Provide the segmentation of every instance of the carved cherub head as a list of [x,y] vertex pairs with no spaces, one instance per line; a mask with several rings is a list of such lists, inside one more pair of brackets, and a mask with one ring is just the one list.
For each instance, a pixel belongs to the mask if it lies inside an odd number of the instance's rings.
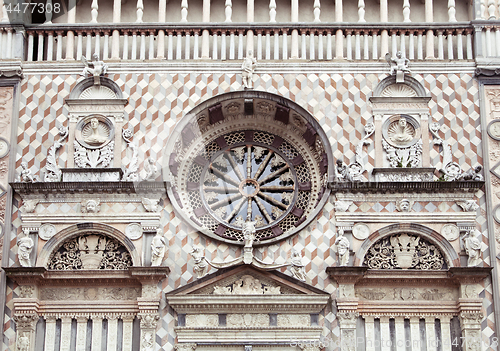
[[396,209],[400,212],[410,212],[410,211],[413,206],[413,202],[415,201],[411,201],[405,198],[404,198],[396,201]]
[[96,213],[100,211],[100,203],[99,199],[95,200],[94,199],[90,199],[83,202],[82,203],[81,209],[83,213]]

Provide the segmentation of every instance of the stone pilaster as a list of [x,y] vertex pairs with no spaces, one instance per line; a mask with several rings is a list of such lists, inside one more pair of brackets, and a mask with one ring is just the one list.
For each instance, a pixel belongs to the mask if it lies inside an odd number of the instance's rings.
[[13,318],[16,323],[16,350],[21,351],[35,351],[35,334],[36,324],[39,318],[39,314],[32,312],[21,314],[15,314]]
[[359,316],[359,313],[354,311],[342,311],[337,313],[337,318],[339,321],[341,350],[346,351],[352,351],[356,350],[356,322]]
[[475,311],[462,311],[459,315],[461,325],[462,337],[464,341],[463,351],[481,351],[481,320],[483,316],[481,312]]

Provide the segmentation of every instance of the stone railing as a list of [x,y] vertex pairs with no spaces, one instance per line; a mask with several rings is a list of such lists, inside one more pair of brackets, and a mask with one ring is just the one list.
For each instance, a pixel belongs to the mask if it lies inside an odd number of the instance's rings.
[[[90,57],[96,52],[103,60],[150,60],[155,59],[176,60],[204,59],[209,60],[234,60],[243,59],[249,50],[253,50],[254,56],[259,60],[286,60],[291,59],[317,61],[339,60],[343,59],[357,61],[383,59],[387,52],[394,56],[397,51],[402,51],[409,60],[470,60],[474,58],[473,47],[473,27],[468,22],[425,25],[414,23],[395,24],[367,23],[346,24],[342,23],[291,23],[269,24],[220,23],[174,24],[157,23],[117,24],[66,24],[62,25],[48,24],[37,26],[17,27],[9,25],[0,26],[1,58],[13,58],[24,53],[23,60],[40,62],[45,61],[78,60],[83,56]],[[25,30],[27,35],[18,35],[20,30]],[[493,44],[491,50],[496,50]]]

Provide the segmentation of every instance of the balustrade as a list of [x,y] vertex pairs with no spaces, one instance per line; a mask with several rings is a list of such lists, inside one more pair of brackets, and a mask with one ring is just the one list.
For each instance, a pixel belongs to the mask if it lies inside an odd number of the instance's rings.
[[[80,61],[82,54],[90,58],[94,53],[105,59],[140,60],[163,59],[170,60],[203,59],[220,60],[240,60],[244,58],[247,50],[253,50],[258,60],[276,60],[299,59],[316,61],[338,59],[357,60],[375,60],[383,58],[388,50],[394,56],[398,50],[411,60],[423,60],[427,58],[442,60],[454,60],[473,59],[472,44],[472,28],[466,24],[432,28],[412,25],[407,27],[401,27],[390,25],[375,28],[367,24],[356,26],[338,26],[330,24],[316,27],[290,23],[287,27],[279,27],[260,25],[241,25],[237,26],[208,24],[202,26],[134,25],[117,24],[113,27],[100,25],[101,29],[61,26],[45,26],[29,27],[27,31],[28,40],[27,61],[50,61],[74,58]],[[486,50],[488,56],[497,56],[497,43],[500,39],[500,31],[492,27],[486,27],[485,32]],[[12,41],[12,30],[8,28],[0,30],[0,42],[4,44],[6,50],[2,50],[3,59],[12,56],[8,43]],[[72,45],[74,33],[76,33],[76,45]],[[249,44],[250,34],[253,40]],[[206,49],[206,58],[202,53]]]

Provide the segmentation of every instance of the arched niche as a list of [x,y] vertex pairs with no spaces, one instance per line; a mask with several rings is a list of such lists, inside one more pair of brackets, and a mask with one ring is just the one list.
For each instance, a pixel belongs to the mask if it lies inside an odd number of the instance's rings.
[[[253,245],[262,245],[276,242],[297,233],[314,219],[328,199],[330,192],[326,184],[334,178],[334,162],[330,144],[324,131],[314,117],[297,103],[275,94],[257,91],[239,91],[220,95],[201,103],[179,121],[169,139],[164,152],[164,175],[170,184],[168,194],[177,214],[198,231],[217,240],[237,245],[244,245],[242,227],[249,213],[256,226],[256,239]],[[279,169],[285,170],[279,174],[279,180],[272,184],[261,180]],[[234,203],[233,207],[221,208],[226,199],[229,204]],[[245,211],[245,197],[248,201],[251,211]],[[274,191],[275,201],[269,198]],[[243,166],[249,159],[251,166]],[[223,194],[225,188],[229,191]]]
[[426,97],[425,88],[414,78],[408,75],[405,75],[404,82],[400,83],[396,82],[396,75],[391,75],[382,80],[376,87],[373,94],[374,97],[395,98],[405,98]]
[[447,268],[460,266],[459,258],[455,250],[447,240],[439,233],[425,226],[411,223],[413,224],[393,224],[380,229],[370,235],[362,244],[356,255],[354,262],[354,266],[363,266],[367,254],[371,247],[376,244],[382,239],[400,234],[407,234],[411,236],[417,236],[422,238],[426,241],[436,246],[443,255],[446,262]]
[[84,79],[78,83],[72,90],[70,94],[69,99],[81,99],[85,100],[90,99],[123,99],[123,93],[119,87],[115,82],[110,79],[106,77],[100,77],[100,85],[95,85],[94,81],[94,77],[90,77]]
[[37,259],[36,266],[47,268],[54,252],[58,250],[67,242],[77,237],[92,235],[101,235],[115,240],[122,245],[127,251],[131,258],[132,266],[141,266],[141,259],[139,253],[130,239],[124,234],[118,230],[108,225],[99,223],[91,223],[82,223],[76,224],[62,230],[51,238],[43,247]]

